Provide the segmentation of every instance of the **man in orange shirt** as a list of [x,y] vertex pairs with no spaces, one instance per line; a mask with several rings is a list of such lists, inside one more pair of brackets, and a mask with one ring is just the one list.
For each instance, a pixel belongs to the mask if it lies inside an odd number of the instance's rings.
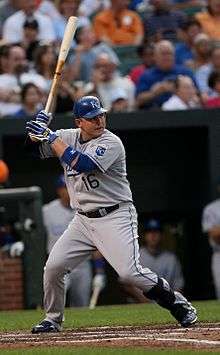
[[207,9],[206,11],[202,11],[196,14],[195,17],[197,21],[201,24],[202,29],[211,39],[215,41],[219,41],[220,39],[220,0],[208,0]]
[[108,9],[102,11],[95,16],[93,23],[95,32],[97,37],[100,41],[104,41],[111,45],[138,45],[142,42],[144,33],[143,26],[142,22],[138,14],[134,11],[128,10],[129,0],[111,0],[111,7]]

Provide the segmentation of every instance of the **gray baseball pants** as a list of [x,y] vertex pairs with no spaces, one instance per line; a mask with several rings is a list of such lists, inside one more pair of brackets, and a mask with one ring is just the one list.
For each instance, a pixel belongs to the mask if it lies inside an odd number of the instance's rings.
[[64,276],[79,265],[82,261],[89,257],[93,250],[98,249],[104,257],[115,270],[121,279],[127,281],[131,282],[145,292],[149,291],[151,288],[157,284],[158,278],[156,274],[147,268],[142,268],[139,262],[139,250],[137,228],[137,216],[135,208],[131,203],[122,203],[118,209],[103,217],[97,218],[89,218],[77,213],[65,232],[53,247],[46,264],[44,274],[44,304],[46,315],[45,319],[60,325],[63,319],[65,294]]

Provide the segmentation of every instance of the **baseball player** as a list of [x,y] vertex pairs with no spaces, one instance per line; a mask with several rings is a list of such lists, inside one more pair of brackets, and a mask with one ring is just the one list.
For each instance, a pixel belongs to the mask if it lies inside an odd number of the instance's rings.
[[[204,233],[208,236],[210,247],[211,245],[212,251],[211,268],[214,284],[216,296],[217,299],[220,299],[220,197],[207,205],[204,209],[202,215],[202,229]],[[219,194],[220,190],[220,184],[218,184],[217,189]]]
[[139,252],[137,228],[137,215],[132,200],[132,195],[126,173],[125,149],[121,141],[117,136],[106,129],[106,110],[102,107],[98,98],[93,96],[85,96],[75,102],[74,111],[76,129],[62,129],[54,132],[45,125],[50,121],[50,116],[41,111],[34,120],[28,122],[26,127],[30,138],[35,141],[41,158],[58,157],[63,167],[67,187],[70,197],[71,205],[77,211],[71,223],[52,249],[46,264],[44,274],[44,305],[46,313],[45,319],[32,328],[32,333],[56,332],[61,330],[64,308],[64,276],[68,271],[72,270],[90,255],[96,247],[119,275],[121,279],[128,280],[141,289],[147,298],[154,300],[161,306],[169,310],[172,314],[183,327],[191,326],[197,319],[196,310],[180,293],[172,290],[167,281],[159,277],[148,268],[142,268],[139,262]]

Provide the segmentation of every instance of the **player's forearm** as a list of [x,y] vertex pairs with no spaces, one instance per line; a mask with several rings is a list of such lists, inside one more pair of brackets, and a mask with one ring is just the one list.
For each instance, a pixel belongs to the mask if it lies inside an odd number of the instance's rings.
[[61,161],[80,173],[93,171],[98,169],[98,168],[94,162],[87,155],[80,152],[76,150],[72,147],[63,142],[58,136],[51,144],[51,147],[54,152]]
[[77,161],[79,156],[79,152],[75,151],[75,150],[65,143],[58,137],[51,143],[51,147],[53,151],[60,160],[64,162],[71,167],[74,167]]

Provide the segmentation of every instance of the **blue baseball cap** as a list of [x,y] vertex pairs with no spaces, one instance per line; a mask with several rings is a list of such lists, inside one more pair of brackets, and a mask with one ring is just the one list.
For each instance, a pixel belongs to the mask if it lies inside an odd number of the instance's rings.
[[162,227],[161,229],[161,224],[159,220],[155,219],[150,219],[144,222],[144,227],[145,231],[161,231]]
[[66,187],[65,179],[64,178],[64,174],[61,174],[57,179],[55,183],[56,188]]

